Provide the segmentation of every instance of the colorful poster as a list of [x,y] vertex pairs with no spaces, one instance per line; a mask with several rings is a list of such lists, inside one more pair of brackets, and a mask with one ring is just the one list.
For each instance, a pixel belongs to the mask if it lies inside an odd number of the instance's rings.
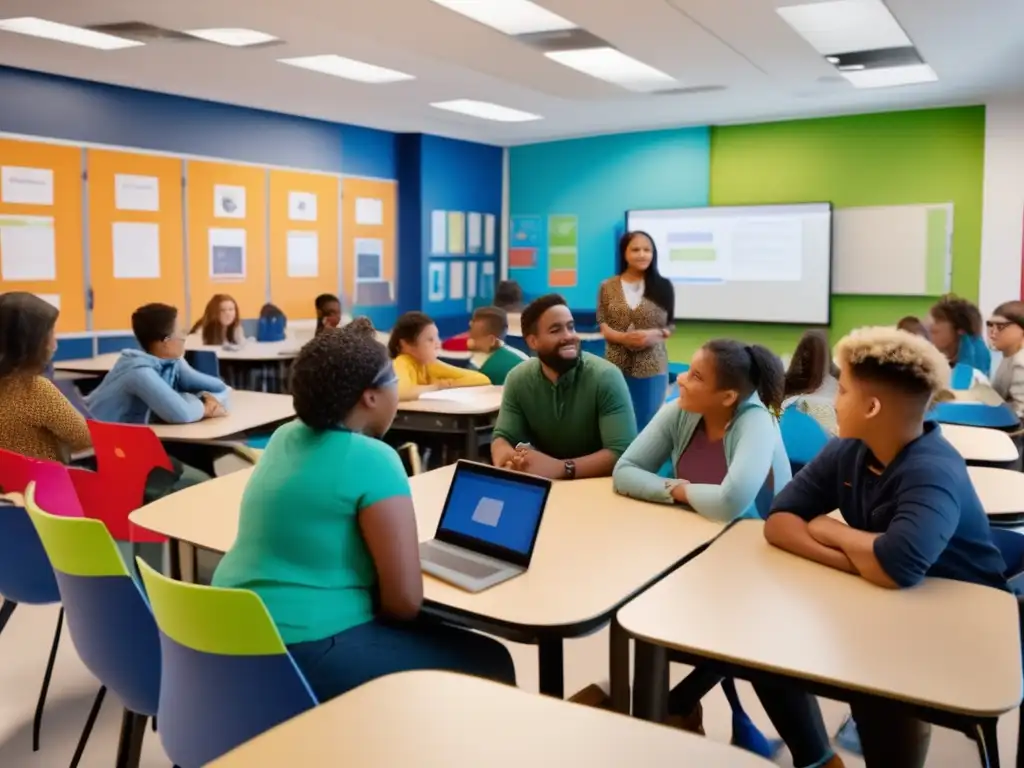
[[447,224],[448,246],[447,251],[449,255],[463,255],[466,251],[466,218],[465,213],[458,211],[449,211],[447,215]]
[[510,226],[509,253],[509,267],[515,269],[528,269],[537,267],[537,252],[541,245],[542,238],[543,220],[540,215],[522,215],[511,217]]
[[428,300],[432,302],[438,302],[443,301],[446,297],[445,282],[446,284],[446,263],[442,262],[430,262],[428,270]]
[[556,214],[548,217],[548,233],[547,237],[548,255],[548,282],[550,287],[575,287],[577,283],[578,251],[578,217],[570,214]]

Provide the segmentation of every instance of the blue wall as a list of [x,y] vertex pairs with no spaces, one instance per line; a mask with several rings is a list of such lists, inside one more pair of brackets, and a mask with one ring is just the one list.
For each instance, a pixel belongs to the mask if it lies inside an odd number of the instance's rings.
[[[535,267],[510,269],[509,277],[518,281],[529,298],[554,290],[564,295],[573,308],[595,309],[599,283],[615,271],[617,239],[624,229],[625,210],[632,209],[701,206],[709,204],[710,132],[706,127],[612,135],[531,145],[510,148],[510,216],[538,217],[540,225]],[[576,287],[549,287],[546,217],[559,214],[576,215],[578,223],[577,239],[578,261]],[[510,247],[515,247],[515,226],[513,222]]]

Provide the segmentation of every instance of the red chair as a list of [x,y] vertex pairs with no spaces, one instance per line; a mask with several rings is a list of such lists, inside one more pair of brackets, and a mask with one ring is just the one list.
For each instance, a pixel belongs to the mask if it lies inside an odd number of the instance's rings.
[[442,342],[442,349],[446,351],[463,352],[468,351],[468,343],[469,333],[467,331],[447,339]]
[[36,482],[38,503],[54,510],[53,514],[64,516],[81,517],[85,516],[82,505],[70,477],[68,468],[59,463],[34,459],[0,449],[0,487],[6,492],[24,493],[29,482]]
[[132,512],[144,505],[146,484],[151,472],[158,467],[173,473],[174,468],[157,436],[149,427],[101,422],[89,420],[87,424],[91,435],[98,469],[96,473],[73,469],[71,476],[87,516],[104,522],[114,539],[134,543],[163,543],[164,537],[131,524],[128,517]]
[[0,492],[9,493],[23,493],[29,481],[30,464],[32,460],[19,454],[0,449]]

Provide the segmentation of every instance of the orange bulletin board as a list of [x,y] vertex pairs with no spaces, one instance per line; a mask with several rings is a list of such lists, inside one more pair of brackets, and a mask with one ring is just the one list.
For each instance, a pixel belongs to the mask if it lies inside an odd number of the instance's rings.
[[89,238],[90,270],[93,293],[93,329],[99,331],[129,330],[131,314],[139,306],[155,302],[172,304],[185,312],[184,253],[181,192],[183,160],[173,158],[104,150],[88,149],[87,166],[89,190]]
[[314,299],[321,293],[335,293],[338,289],[338,236],[340,189],[340,178],[325,175],[279,170],[270,170],[270,241],[269,248],[271,301],[283,310],[289,319],[310,319],[315,317]]
[[[256,318],[266,299],[266,255],[267,171],[261,168],[201,161],[187,161],[186,200],[190,311],[189,324],[199,319],[208,300],[216,293],[227,293],[235,299],[244,318]],[[244,244],[244,260],[236,265],[234,260],[239,244]],[[212,275],[216,263],[221,270],[228,265],[230,274]],[[232,271],[239,265],[245,275]]]
[[[343,240],[342,257],[342,287],[349,304],[367,304],[361,296],[373,296],[375,304],[390,305],[395,303],[397,187],[396,181],[356,178],[344,178],[342,189],[342,234]],[[357,245],[360,240],[372,241],[379,240],[381,251],[381,279],[389,284],[389,301],[380,300],[381,292],[373,285],[361,285],[357,271],[358,264]],[[379,201],[381,214],[378,224],[368,224],[367,209],[372,210],[375,205],[364,201]]]
[[0,138],[0,278],[0,292],[25,291],[35,293],[61,307],[56,331],[63,333],[83,332],[87,329],[83,253],[83,191],[82,168],[83,149],[79,147]]

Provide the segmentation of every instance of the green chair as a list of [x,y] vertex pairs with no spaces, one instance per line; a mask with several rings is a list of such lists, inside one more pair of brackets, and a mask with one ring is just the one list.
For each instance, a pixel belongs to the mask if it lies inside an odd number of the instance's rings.
[[159,732],[166,754],[180,768],[199,768],[265,731],[317,705],[316,698],[288,652],[262,600],[252,591],[199,586],[166,578],[140,559],[136,561],[147,590],[160,635],[162,675],[159,706]]

